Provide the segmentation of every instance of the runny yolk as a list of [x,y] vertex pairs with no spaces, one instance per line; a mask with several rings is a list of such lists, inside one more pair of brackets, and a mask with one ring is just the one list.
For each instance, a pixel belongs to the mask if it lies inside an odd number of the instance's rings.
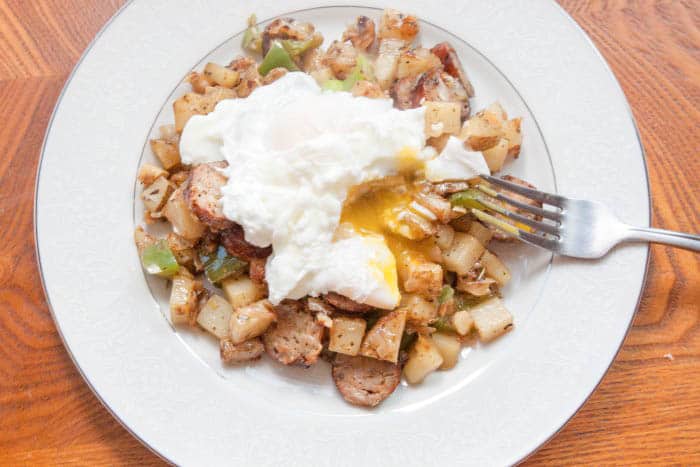
[[[350,223],[356,232],[381,235],[398,262],[407,255],[411,257],[418,255],[430,258],[430,251],[435,245],[434,239],[412,240],[392,232],[388,227],[389,222],[397,220],[396,215],[403,209],[408,209],[416,190],[415,186],[410,183],[405,182],[387,187],[376,188],[358,197],[344,206],[341,214],[340,223]],[[391,274],[397,274],[393,270]]]

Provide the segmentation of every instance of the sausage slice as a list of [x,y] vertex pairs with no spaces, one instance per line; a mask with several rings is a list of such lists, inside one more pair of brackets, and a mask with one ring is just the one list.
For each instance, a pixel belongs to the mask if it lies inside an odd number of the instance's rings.
[[241,226],[234,223],[231,227],[221,232],[220,238],[223,245],[229,254],[243,259],[250,262],[253,258],[265,258],[270,255],[272,251],[271,247],[260,248],[247,242],[244,237],[244,232]]
[[325,301],[329,304],[339,309],[343,310],[347,312],[358,313],[364,313],[372,310],[371,306],[365,304],[359,303],[349,298],[334,292],[330,292],[324,296]]
[[274,308],[277,316],[277,321],[266,332],[263,336],[264,348],[271,357],[286,365],[296,364],[308,367],[316,362],[322,349],[322,342],[324,327],[315,319],[313,315],[305,311],[303,306],[299,302],[287,300]]
[[199,220],[214,230],[224,230],[235,224],[225,217],[222,211],[221,202],[221,187],[226,184],[227,179],[218,169],[226,167],[227,163],[207,163],[196,166],[191,172],[184,194],[190,209]]
[[337,354],[332,365],[332,375],[336,386],[346,401],[354,405],[370,407],[374,407],[389,396],[399,384],[401,376],[401,370],[399,365],[393,363],[360,356],[350,356],[342,354]]

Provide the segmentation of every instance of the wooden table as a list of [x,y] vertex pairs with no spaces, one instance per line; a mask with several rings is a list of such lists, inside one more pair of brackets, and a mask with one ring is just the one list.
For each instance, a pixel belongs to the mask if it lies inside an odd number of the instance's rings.
[[[65,79],[94,35],[120,5],[123,0],[0,0],[0,107],[3,116],[0,131],[0,242],[7,250],[0,258],[0,465],[73,463],[88,464],[159,464],[163,462],[126,432],[90,392],[66,353],[46,305],[37,269],[33,239],[32,213],[35,171],[47,122]],[[700,462],[700,255],[654,245],[645,291],[633,326],[618,357],[592,397],[565,428],[525,463],[530,464],[610,464],[650,462],[687,464]],[[630,102],[641,133],[651,177],[654,226],[700,233],[700,1],[588,1],[564,0],[563,5],[586,30],[613,68]]]

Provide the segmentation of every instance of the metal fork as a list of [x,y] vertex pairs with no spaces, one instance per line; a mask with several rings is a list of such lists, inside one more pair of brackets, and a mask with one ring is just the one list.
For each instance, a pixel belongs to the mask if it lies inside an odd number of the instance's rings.
[[[490,184],[520,195],[528,199],[543,204],[542,208],[527,204],[495,190],[491,186],[480,184],[476,186],[485,196],[478,201],[486,208],[515,221],[514,225],[480,209],[472,208],[472,213],[483,222],[490,224],[528,243],[551,251],[560,255],[581,258],[601,258],[614,246],[622,242],[647,242],[660,243],[694,251],[700,251],[700,236],[684,233],[652,228],[641,228],[623,224],[603,203],[574,199],[543,192],[488,175],[480,177]],[[502,203],[508,204],[520,210],[536,216],[542,220],[535,220],[506,208]]]

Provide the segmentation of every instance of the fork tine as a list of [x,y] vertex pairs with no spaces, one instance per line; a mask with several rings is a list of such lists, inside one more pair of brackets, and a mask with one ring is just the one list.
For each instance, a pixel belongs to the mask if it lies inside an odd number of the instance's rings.
[[514,220],[519,223],[544,232],[554,235],[559,235],[559,230],[558,226],[542,222],[536,221],[527,217],[511,211],[507,209],[503,206],[493,202],[488,199],[481,199],[480,203],[486,207],[507,217]]
[[526,232],[522,232],[520,235],[520,238],[527,243],[536,246],[555,252],[559,252],[559,247],[560,245],[558,239],[555,239],[542,236],[536,235]]
[[472,209],[471,212],[480,220],[500,229],[509,235],[518,238],[527,243],[552,251],[558,251],[559,244],[558,239],[538,235],[527,232],[503,221],[489,214],[477,209]]
[[481,178],[493,184],[537,201],[550,204],[562,208],[565,198],[558,195],[543,192],[529,188],[488,175],[481,175]]
[[534,215],[560,222],[562,218],[561,212],[557,211],[547,210],[521,202],[496,191],[482,184],[478,184],[476,188],[488,195],[492,197],[505,202]]

